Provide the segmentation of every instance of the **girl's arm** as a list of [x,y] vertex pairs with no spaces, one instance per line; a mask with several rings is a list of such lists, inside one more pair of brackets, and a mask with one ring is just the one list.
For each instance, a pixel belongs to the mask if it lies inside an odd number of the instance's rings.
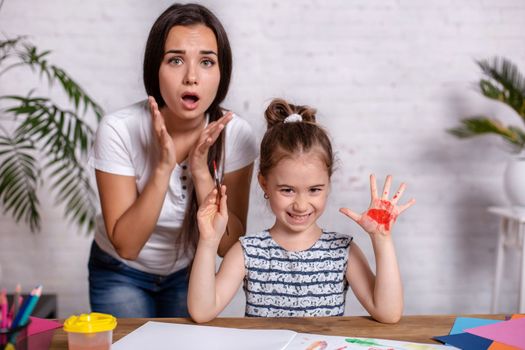
[[167,132],[162,116],[154,99],[150,97],[148,102],[150,107],[154,133],[159,143],[161,151],[159,163],[153,171],[144,188],[143,192],[139,195],[136,188],[135,177],[116,175],[97,170],[96,177],[106,231],[110,240],[119,255],[123,258],[132,260],[136,259],[141,249],[150,237],[157,222],[167,190],[171,173],[176,163],[176,154],[173,141]]
[[339,210],[357,223],[370,235],[376,261],[376,277],[372,272],[362,251],[354,244],[350,244],[349,259],[347,273],[347,278],[356,296],[368,312],[378,321],[388,323],[398,322],[402,315],[403,305],[403,288],[391,233],[392,226],[400,214],[415,203],[414,199],[401,206],[396,205],[407,186],[403,182],[392,199],[388,200],[392,176],[387,176],[381,198],[377,194],[375,175],[370,175],[371,203],[366,212],[358,214],[345,207]]
[[200,234],[197,249],[191,271],[188,293],[188,307],[190,315],[195,322],[201,323],[209,321],[216,317],[232,299],[239,287],[244,277],[244,258],[239,241],[228,251],[217,274],[215,274],[215,262],[217,249],[225,231],[228,220],[227,200],[224,185],[219,209],[216,204],[217,191],[213,189],[199,209],[197,216]]
[[[223,184],[229,189],[229,197],[228,204],[229,210],[228,235],[224,235],[218,247],[218,253],[222,258],[238,238],[245,233],[250,189],[253,167],[253,162],[243,168],[229,173],[224,174]],[[191,171],[199,205],[201,205],[206,197],[215,187],[215,183],[207,165],[207,160],[209,149],[215,142],[226,125],[233,117],[233,112],[228,112],[218,120],[211,123],[207,126],[191,151],[189,156]]]
[[[253,163],[250,163],[249,165],[236,171],[225,174],[223,184],[229,189],[228,202],[229,215],[228,224],[228,229],[227,234],[223,236],[216,252],[219,256],[224,257],[233,244],[237,242],[239,237],[245,234],[249,200],[250,189],[253,167]],[[207,189],[208,193],[215,188],[215,184],[208,171],[208,179],[200,181],[197,185],[197,180],[194,179],[198,198],[200,198],[200,193]],[[200,205],[203,199],[198,199]]]
[[373,242],[374,251],[376,258],[376,277],[371,270],[365,256],[361,250],[353,241],[350,246],[348,265],[346,275],[348,281],[354,293],[359,301],[371,316],[379,322],[388,323],[397,323],[402,315],[403,305],[403,291],[401,279],[392,240],[390,238],[390,242],[386,241],[382,242]]

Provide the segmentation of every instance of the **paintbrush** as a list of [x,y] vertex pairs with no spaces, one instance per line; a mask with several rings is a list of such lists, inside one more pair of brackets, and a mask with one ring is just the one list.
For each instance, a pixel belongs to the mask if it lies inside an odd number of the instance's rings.
[[216,202],[217,200],[218,212],[220,209],[221,191],[221,185],[219,179],[216,162],[217,161],[213,160],[214,178],[215,184],[217,191],[217,195]]
[[[217,190],[217,195],[216,199],[217,203],[217,210],[220,211],[220,203],[222,195],[221,194],[221,188],[222,186],[220,182],[217,167],[216,162],[214,159],[213,162],[214,176],[215,186]],[[226,224],[226,234],[229,235],[228,227]]]

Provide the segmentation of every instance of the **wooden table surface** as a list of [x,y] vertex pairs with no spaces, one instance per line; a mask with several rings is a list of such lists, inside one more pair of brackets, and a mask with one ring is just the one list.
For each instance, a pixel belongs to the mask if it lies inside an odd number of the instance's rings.
[[[219,318],[203,325],[247,329],[284,329],[307,333],[359,337],[367,337],[427,343],[438,343],[431,338],[435,336],[448,334],[457,316],[497,319],[505,320],[505,315],[440,315],[418,316],[404,316],[398,324],[380,324],[369,317],[361,316],[318,318]],[[137,318],[123,318],[118,320],[118,325],[113,334],[113,341],[120,339],[148,321],[154,321],[187,324],[194,324],[191,320],[182,318],[143,319]],[[67,350],[67,334],[61,329],[56,329],[50,350]]]

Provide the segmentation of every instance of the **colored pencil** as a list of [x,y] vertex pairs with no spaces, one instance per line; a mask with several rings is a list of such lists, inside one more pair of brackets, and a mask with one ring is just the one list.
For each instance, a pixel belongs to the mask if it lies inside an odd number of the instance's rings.
[[12,312],[13,318],[18,312],[19,308],[21,304],[22,297],[21,296],[21,285],[18,283],[15,288],[15,291],[13,301],[13,314]]
[[3,329],[7,328],[8,324],[8,316],[7,318],[8,312],[8,305],[7,301],[6,292],[4,288],[1,292],[0,297],[0,309],[1,307],[0,313],[1,317],[0,328],[4,328]]
[[38,286],[38,287],[32,290],[30,294],[23,303],[18,312],[15,316],[11,326],[11,328],[15,328],[21,325],[25,325],[29,319],[29,317],[34,309],[41,295],[42,291],[42,286]]

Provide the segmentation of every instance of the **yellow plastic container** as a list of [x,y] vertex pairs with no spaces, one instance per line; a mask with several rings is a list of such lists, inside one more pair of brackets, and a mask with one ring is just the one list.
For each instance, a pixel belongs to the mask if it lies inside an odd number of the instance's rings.
[[89,314],[82,314],[78,316],[74,315],[68,318],[64,323],[63,329],[68,333],[68,350],[109,350],[111,346],[113,330],[117,325],[117,321],[114,316],[107,314],[93,312]]

